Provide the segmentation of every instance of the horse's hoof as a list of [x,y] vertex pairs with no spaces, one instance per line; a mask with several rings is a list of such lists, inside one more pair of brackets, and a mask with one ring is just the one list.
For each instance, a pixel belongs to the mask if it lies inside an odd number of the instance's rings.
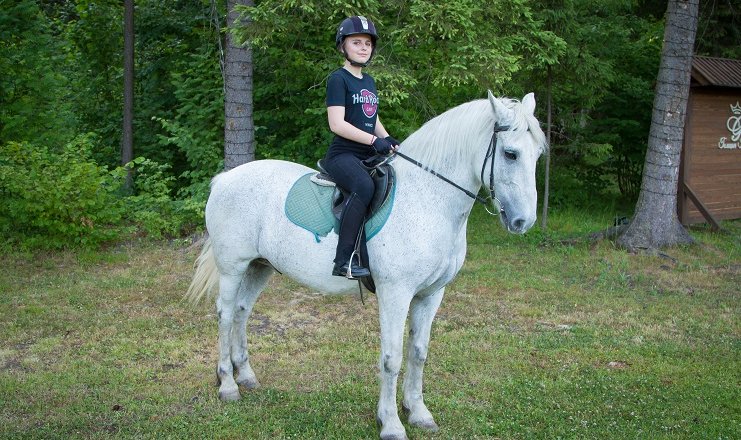
[[415,422],[411,421],[409,423],[411,425],[429,432],[435,432],[439,431],[438,425],[431,419],[427,420],[423,420]]
[[380,419],[377,416],[376,421],[378,426],[381,430],[380,436],[381,440],[409,440],[403,428],[401,432],[394,432],[390,433],[388,432],[384,433],[382,427],[383,425]]
[[231,402],[240,400],[241,397],[239,392],[238,389],[233,390],[219,391],[219,399],[225,402]]
[[237,381],[238,386],[250,390],[252,390],[260,388],[260,383],[255,379],[246,379],[241,381]]
[[408,440],[408,438],[405,433],[395,433],[397,434],[393,434],[381,435],[381,440]]
[[402,404],[402,408],[403,412],[407,415],[408,419],[408,423],[411,425],[429,432],[436,432],[440,429],[438,426],[430,414],[428,418],[424,418],[420,420],[414,420],[410,410],[407,406]]

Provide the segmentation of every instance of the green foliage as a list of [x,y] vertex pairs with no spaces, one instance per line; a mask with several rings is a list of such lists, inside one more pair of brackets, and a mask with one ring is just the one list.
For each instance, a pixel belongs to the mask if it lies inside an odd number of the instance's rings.
[[623,31],[614,37],[611,55],[614,59],[612,63],[613,80],[606,86],[607,94],[590,110],[590,123],[582,129],[574,130],[580,138],[587,139],[594,143],[601,143],[611,145],[612,153],[595,169],[595,173],[617,186],[622,197],[628,200],[636,200],[640,189],[641,175],[648,139],[654,93],[653,87],[660,57],[663,26],[659,23],[644,21],[627,21],[623,23]]
[[13,142],[3,144],[0,150],[0,197],[3,209],[0,213],[0,232],[6,241],[5,245],[21,245],[31,247],[58,248],[74,245],[93,246],[115,238],[123,230],[118,226],[123,216],[122,205],[115,195],[120,181],[116,173],[112,173],[90,160],[90,137],[83,136],[67,144],[58,155],[46,148]]
[[[207,172],[212,177],[219,160],[214,158],[214,152],[222,152],[223,146],[214,147],[216,143],[223,144],[223,87],[219,67],[218,36],[209,18],[209,3],[201,0],[149,0],[137,2],[136,21],[136,62],[139,67],[136,74],[136,109],[135,113],[137,156],[143,156],[157,162],[170,164],[171,168],[168,173],[178,178],[176,188],[190,185],[193,180],[180,178],[183,172],[194,172],[204,178]],[[184,143],[162,142],[162,136],[168,137],[173,134],[160,123],[163,119],[177,123],[193,135],[195,143],[185,148]],[[189,151],[190,147],[200,151]]]
[[65,65],[66,41],[55,38],[52,27],[39,9],[35,0],[0,0],[0,144],[11,141],[20,142],[36,142],[60,148],[75,134],[76,122],[69,100],[70,81],[65,77],[69,67]]
[[115,0],[94,1],[90,0],[82,0],[74,2],[64,2],[52,17],[57,21],[62,37],[71,44],[66,54],[67,62],[70,67],[70,80],[75,91],[69,98],[79,119],[82,131],[95,133],[104,141],[102,150],[94,150],[93,155],[96,161],[102,165],[113,167],[120,164],[120,155],[123,97],[123,8],[120,2]]
[[[208,191],[208,179],[219,170],[223,128],[222,89],[216,52],[217,39],[206,13],[209,5],[199,0],[174,3],[152,0],[137,2],[135,154],[141,158],[131,165],[137,167],[135,193],[127,198],[117,191],[126,171],[119,167],[122,96],[122,10],[120,1],[33,2],[2,2],[0,25],[0,140],[3,150],[3,180],[0,191],[9,208],[1,214],[3,235],[9,237],[8,243],[32,247],[92,246],[133,233],[157,237],[183,234],[202,223],[203,207]],[[94,133],[68,142],[78,131]]]
[[[160,143],[160,137],[168,134],[158,119],[173,120],[188,107],[213,108],[211,102],[221,103],[220,85],[212,86],[219,78],[217,51],[218,39],[210,20],[208,2],[197,0],[168,1],[160,0],[137,1],[135,15],[135,89],[134,134],[135,156],[144,156],[157,162],[171,164],[170,175],[178,176],[194,169],[185,153],[173,143]],[[66,98],[74,110],[83,131],[96,133],[105,141],[92,152],[95,160],[101,164],[113,167],[120,165],[123,72],[122,7],[120,1],[110,0],[98,1],[83,0],[74,2],[62,2],[46,5],[47,21],[54,23],[61,40],[67,42],[64,60],[68,68],[69,88],[75,91]],[[199,82],[208,83],[199,96],[185,96],[189,101],[183,102],[182,90]],[[220,137],[221,122],[208,127],[209,136]],[[207,53],[211,57],[207,69],[196,57]],[[217,113],[202,121],[198,130],[203,133],[202,126],[218,117]],[[190,180],[178,180],[177,187],[190,185]],[[183,79],[188,80],[191,84],[182,84]],[[194,66],[188,66],[192,62],[199,63]]]
[[190,195],[205,181],[207,181],[223,168],[223,132],[224,122],[223,85],[218,66],[219,59],[216,51],[210,47],[199,53],[192,54],[182,59],[171,71],[173,91],[177,104],[173,109],[174,113],[173,119],[152,118],[160,123],[166,134],[157,135],[159,149],[176,151],[185,158],[187,165],[179,175],[178,188]]
[[332,137],[326,127],[325,99],[325,79],[332,70],[338,66],[333,47],[334,25],[342,19],[339,2],[301,1],[260,2],[257,7],[248,9],[253,24],[245,30],[232,30],[241,38],[250,37],[254,48],[254,90],[257,155],[261,158],[286,159],[312,165],[324,152]]
[[700,13],[696,41],[696,54],[701,55],[737,59],[741,59],[741,13],[738,3],[731,0],[700,0]]
[[43,248],[92,247],[126,238],[132,234],[157,238],[181,236],[202,224],[206,190],[201,188],[200,197],[196,195],[182,200],[172,199],[175,178],[168,175],[169,167],[140,157],[128,165],[136,170],[134,194],[125,196],[121,190],[128,169],[120,166],[111,171],[91,160],[91,148],[96,145],[95,134],[80,137],[69,143],[58,153],[26,143],[8,142],[0,150],[0,199],[4,208],[0,213],[0,233],[6,240],[0,246],[7,247]]
[[247,29],[231,29],[256,47],[255,90],[258,155],[299,161],[311,164],[324,153],[331,134],[327,131],[323,98],[326,74],[343,63],[332,42],[336,24],[346,15],[364,14],[376,22],[380,35],[376,58],[368,70],[376,79],[382,101],[381,116],[386,127],[400,138],[405,137],[429,119],[456,104],[485,95],[486,88],[502,95],[518,97],[535,90],[539,101],[539,116],[545,121],[546,70],[552,71],[555,132],[552,151],[557,161],[575,169],[553,169],[576,186],[567,194],[559,194],[556,199],[571,204],[592,200],[578,195],[599,193],[608,198],[618,195],[629,200],[637,197],[650,117],[654,81],[661,40],[661,23],[632,2],[555,0],[503,2],[438,2],[419,0],[408,2],[366,2],[360,7],[348,2],[295,2],[287,0],[268,0],[244,10],[252,19]]
[[[555,63],[548,63],[552,84],[553,117],[552,140],[554,202],[589,207],[596,197],[608,199],[618,197],[631,202],[637,198],[647,142],[653,96],[653,86],[659,62],[663,24],[638,3],[619,0],[609,1],[544,0],[538,2],[537,13],[545,28],[562,38],[566,44],[564,51],[557,54]],[[538,62],[517,77],[518,82],[536,79],[536,89],[540,91],[542,116],[548,74],[542,70],[542,64]],[[568,189],[566,195],[559,189]]]
[[129,166],[136,170],[134,194],[123,198],[121,202],[125,209],[127,222],[133,224],[137,233],[156,239],[179,236],[193,229],[193,225],[202,222],[203,213],[194,206],[190,200],[173,200],[172,196],[175,178],[169,175],[170,164],[159,164],[151,160],[139,156]]
[[[430,118],[459,103],[485,96],[486,89],[515,98],[534,90],[538,100],[538,117],[545,123],[548,71],[553,84],[552,204],[559,207],[634,200],[639,187],[661,43],[665,3],[627,0],[495,0],[491,1],[375,0],[262,0],[244,11],[252,18],[246,30],[231,26],[229,30],[254,46],[254,112],[258,158],[286,159],[311,165],[324,154],[332,136],[327,127],[324,99],[327,75],[344,61],[333,45],[336,26],[347,15],[364,14],[376,23],[381,34],[376,57],[367,71],[376,78],[382,101],[381,118],[393,135],[402,140]],[[105,242],[104,230],[112,236],[134,232],[159,237],[179,235],[201,223],[210,178],[223,168],[223,92],[219,45],[225,26],[225,2],[200,0],[136,0],[135,148],[137,189],[130,199],[115,191],[119,179],[122,102],[122,6],[120,0],[0,0],[0,135],[4,173],[28,184],[28,173],[18,166],[30,165],[41,176],[41,164],[57,164],[71,148],[83,148],[70,170],[60,166],[55,173],[86,186],[106,175],[108,197],[112,197],[110,219],[99,213],[95,234],[81,233],[80,218],[60,215],[58,188],[45,181],[43,188],[51,192],[43,208],[55,221],[76,226],[54,228],[37,226],[27,198],[33,185],[7,184],[0,191],[14,207],[2,214],[4,232],[13,242],[60,247],[79,241]],[[702,0],[696,52],[704,55],[738,57],[738,12],[728,1]],[[99,171],[86,176],[81,170],[90,165]],[[53,238],[46,242],[40,237],[47,229]],[[34,153],[21,159],[18,149]]]

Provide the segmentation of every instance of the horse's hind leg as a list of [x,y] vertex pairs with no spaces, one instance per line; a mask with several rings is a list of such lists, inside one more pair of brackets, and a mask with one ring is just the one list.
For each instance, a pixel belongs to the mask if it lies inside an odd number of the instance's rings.
[[[258,383],[250,366],[246,346],[246,323],[253,306],[273,270],[253,262],[247,268],[242,275],[220,275],[219,297],[216,303],[219,323],[219,333],[218,337],[219,351],[219,358],[217,370],[217,375],[220,386],[219,391],[219,396],[222,400],[229,401],[238,400],[240,396],[238,386],[238,381],[248,387],[256,387]],[[234,367],[238,368],[239,374],[236,382],[234,376]]]
[[236,379],[237,385],[252,389],[259,387],[259,383],[250,365],[247,345],[248,341],[246,332],[247,322],[254,305],[274,271],[271,267],[252,261],[244,276],[237,297],[235,314],[231,337],[231,360],[238,373]]
[[217,375],[220,386],[219,391],[219,398],[226,401],[238,400],[240,397],[237,385],[233,376],[233,367],[231,357],[231,336],[233,332],[234,325],[237,294],[240,288],[242,281],[242,275],[227,275],[221,274],[219,281],[219,295],[216,303],[218,318],[218,333],[219,359],[217,369]]
[[409,337],[407,343],[407,368],[403,385],[403,407],[409,414],[408,420],[410,424],[430,431],[437,431],[438,427],[423,401],[423,371],[428,351],[431,327],[432,323],[443,297],[444,289],[441,289],[431,295],[423,299],[413,298],[410,309],[410,324]]

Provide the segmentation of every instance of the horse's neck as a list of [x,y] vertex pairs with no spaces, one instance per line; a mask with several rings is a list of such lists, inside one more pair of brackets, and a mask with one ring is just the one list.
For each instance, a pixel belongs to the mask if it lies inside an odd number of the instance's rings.
[[[426,168],[444,176],[471,192],[477,193],[481,185],[480,172],[494,123],[490,105],[485,99],[463,104],[436,117],[410,136],[401,146],[401,152],[423,164]],[[416,184],[428,185],[427,193],[442,192],[445,199],[452,198],[450,202],[460,209],[470,211],[473,201],[464,192],[433,176],[432,180],[425,178]],[[401,172],[410,174],[411,182],[415,182],[415,173],[428,173],[413,165],[401,166]]]
[[394,208],[397,213],[394,217],[405,224],[397,230],[404,231],[414,231],[414,236],[419,236],[441,248],[456,248],[461,245],[461,241],[465,242],[467,221],[473,207],[474,201],[464,193],[425,170],[397,156],[394,162],[397,180],[396,198]]

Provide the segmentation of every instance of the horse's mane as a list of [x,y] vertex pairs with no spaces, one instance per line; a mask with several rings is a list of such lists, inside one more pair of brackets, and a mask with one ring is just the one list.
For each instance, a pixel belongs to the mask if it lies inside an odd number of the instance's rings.
[[[406,139],[399,150],[422,163],[429,169],[444,170],[454,163],[458,163],[469,158],[471,153],[480,151],[479,147],[492,136],[494,125],[494,113],[489,99],[479,99],[452,108],[430,120]],[[511,125],[512,130],[529,130],[533,135],[542,153],[547,148],[545,136],[536,118],[532,115],[525,113],[519,99],[500,98],[501,102],[514,113],[514,120]]]

